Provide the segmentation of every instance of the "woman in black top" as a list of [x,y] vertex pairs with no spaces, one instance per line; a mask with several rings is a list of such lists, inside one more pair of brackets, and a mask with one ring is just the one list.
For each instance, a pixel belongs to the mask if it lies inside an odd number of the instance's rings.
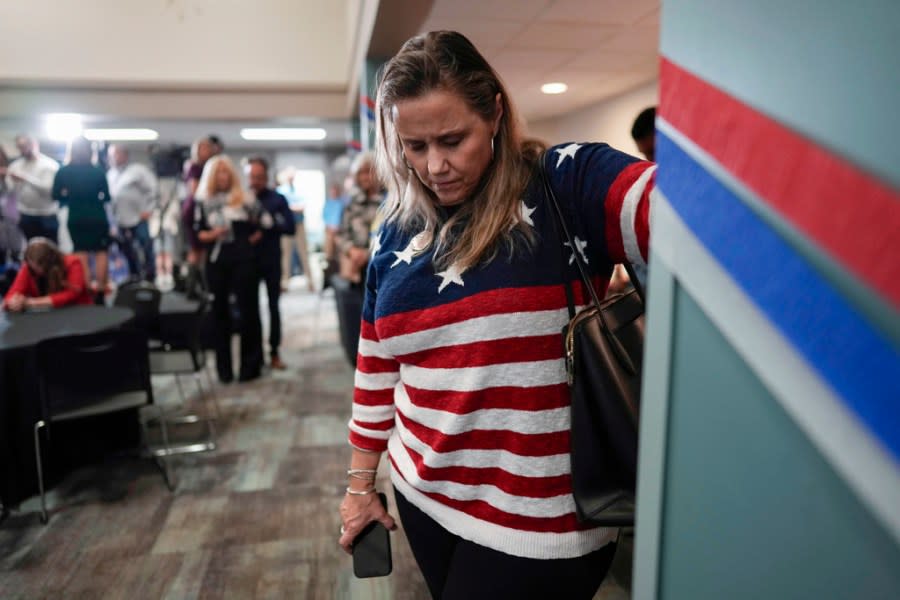
[[232,361],[230,343],[233,327],[229,305],[229,294],[235,293],[240,313],[240,360],[239,381],[247,381],[259,377],[262,363],[262,346],[257,277],[254,256],[254,247],[263,236],[259,226],[260,206],[254,195],[244,192],[233,163],[225,156],[215,156],[206,163],[197,189],[196,198],[199,218],[193,222],[199,240],[208,246],[206,272],[210,290],[214,294],[213,313],[216,323],[216,365],[220,381],[227,383],[233,380]]
[[96,281],[95,288],[98,303],[102,303],[102,299],[106,292],[108,277],[108,262],[107,251],[110,244],[110,227],[106,207],[110,199],[105,172],[96,165],[95,154],[91,141],[79,136],[70,142],[66,164],[56,174],[52,190],[52,197],[68,209],[67,227],[72,240],[74,253],[82,260],[85,274],[89,281],[88,254],[94,254]]

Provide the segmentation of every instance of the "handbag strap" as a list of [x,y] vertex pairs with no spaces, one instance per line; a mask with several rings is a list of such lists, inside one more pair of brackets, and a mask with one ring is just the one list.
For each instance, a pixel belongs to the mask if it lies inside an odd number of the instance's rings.
[[[540,176],[546,196],[549,200],[552,207],[556,223],[564,234],[572,251],[576,265],[582,280],[594,305],[599,309],[600,305],[600,300],[579,254],[578,249],[572,236],[566,225],[563,213],[550,184],[545,168],[545,161],[542,155],[540,169]],[[567,277],[565,281],[567,298],[570,310],[570,316],[574,316],[574,301],[571,283]],[[565,266],[565,258],[563,254],[563,263]]]
[[[599,309],[601,303],[578,251],[574,239],[566,225],[564,215],[550,183],[546,170],[544,156],[542,156],[539,171],[545,194],[553,208],[556,223],[561,229],[567,239],[570,246],[581,278],[588,291],[592,302]],[[632,266],[627,260],[623,264],[643,305],[645,302],[645,296],[644,289]],[[566,279],[566,293],[569,306],[570,318],[574,315],[574,302],[573,293],[570,280]],[[565,267],[565,256],[562,261]]]

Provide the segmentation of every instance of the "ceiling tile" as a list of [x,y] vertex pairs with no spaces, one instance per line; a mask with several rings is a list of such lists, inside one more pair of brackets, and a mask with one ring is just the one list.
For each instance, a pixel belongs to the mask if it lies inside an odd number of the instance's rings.
[[501,48],[506,45],[527,26],[527,22],[523,21],[488,19],[463,18],[455,17],[441,18],[433,17],[428,19],[420,31],[425,32],[441,29],[457,31],[465,35],[484,54],[484,48]]
[[491,65],[501,73],[519,69],[545,70],[555,68],[572,61],[579,53],[573,50],[505,49],[493,58]]
[[627,52],[600,49],[589,52],[581,53],[571,61],[561,67],[563,71],[621,72],[656,64],[660,58],[656,49],[648,49],[639,51]]
[[511,19],[529,21],[536,18],[552,4],[552,0],[436,0],[429,19],[436,18],[472,18]]
[[628,25],[636,22],[659,7],[659,0],[557,0],[550,8],[541,14],[540,21],[621,25]]
[[530,25],[514,38],[510,45],[514,47],[582,50],[593,49],[599,43],[616,35],[620,28],[614,26],[592,25],[580,25],[539,22]]
[[621,30],[615,35],[600,42],[597,46],[598,49],[603,49],[622,52],[641,52],[650,49],[658,49],[659,45],[659,30],[658,23],[636,26]]

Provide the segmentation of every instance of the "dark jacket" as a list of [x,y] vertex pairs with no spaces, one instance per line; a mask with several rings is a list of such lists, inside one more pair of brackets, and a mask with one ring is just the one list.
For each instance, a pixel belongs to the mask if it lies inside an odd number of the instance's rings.
[[260,224],[264,236],[257,246],[257,256],[264,261],[279,261],[281,253],[280,237],[284,235],[293,235],[295,231],[294,217],[285,197],[272,189],[267,188],[256,195],[263,212],[268,214],[271,219],[261,216]]

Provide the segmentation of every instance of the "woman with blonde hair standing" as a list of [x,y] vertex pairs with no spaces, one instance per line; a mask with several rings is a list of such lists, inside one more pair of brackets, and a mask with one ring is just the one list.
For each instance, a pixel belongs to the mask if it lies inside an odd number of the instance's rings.
[[220,381],[227,384],[234,379],[230,343],[233,325],[229,308],[229,295],[235,293],[240,313],[240,356],[239,381],[248,381],[259,377],[263,360],[257,277],[254,248],[263,236],[259,227],[260,207],[254,195],[242,189],[239,176],[231,160],[220,155],[211,158],[206,162],[195,194],[199,216],[194,225],[199,241],[207,245],[206,272],[210,290],[214,294],[213,313],[216,323],[216,366]]
[[[588,298],[573,260],[577,252],[602,297],[615,263],[629,260],[640,273],[647,255],[649,207],[655,165],[596,143],[570,143],[546,148],[542,143],[523,139],[509,95],[495,71],[464,35],[442,30],[413,38],[386,64],[377,94],[376,163],[388,191],[385,223],[375,238],[367,275],[349,440],[352,447],[346,494],[340,506],[342,529],[338,543],[350,552],[354,538],[374,519],[391,529],[396,524],[375,496],[375,472],[383,452],[387,451],[398,510],[410,545],[433,597],[447,599],[591,599],[599,588],[614,555],[616,531],[577,521],[572,489],[569,442],[570,403],[561,332],[568,321],[567,287],[578,305]],[[571,245],[560,233],[554,210],[541,182],[547,180],[575,238]]]

